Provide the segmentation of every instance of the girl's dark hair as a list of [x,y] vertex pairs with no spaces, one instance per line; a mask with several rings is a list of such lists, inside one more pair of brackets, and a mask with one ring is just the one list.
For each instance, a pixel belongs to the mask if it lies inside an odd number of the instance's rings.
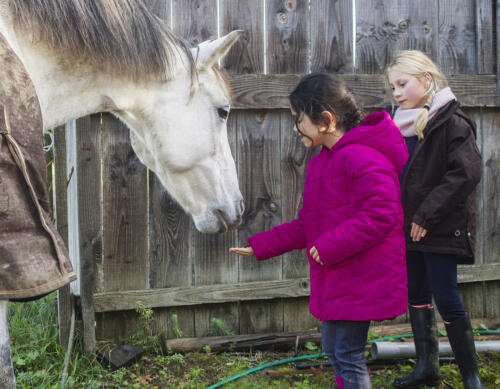
[[[296,121],[298,121],[302,113],[307,114],[314,124],[329,126],[328,118],[321,113],[328,111],[335,116],[337,126],[346,132],[361,124],[364,115],[361,109],[359,108],[353,95],[347,88],[344,82],[327,74],[321,73],[313,73],[302,78],[289,97],[290,103],[292,108],[296,114]],[[296,129],[300,132],[298,125]]]

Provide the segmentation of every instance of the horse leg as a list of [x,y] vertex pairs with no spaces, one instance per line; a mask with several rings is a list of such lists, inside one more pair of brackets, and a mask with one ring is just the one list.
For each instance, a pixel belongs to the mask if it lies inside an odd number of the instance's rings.
[[7,389],[15,389],[15,379],[11,355],[10,341],[8,327],[8,301],[3,299],[0,303],[0,387]]

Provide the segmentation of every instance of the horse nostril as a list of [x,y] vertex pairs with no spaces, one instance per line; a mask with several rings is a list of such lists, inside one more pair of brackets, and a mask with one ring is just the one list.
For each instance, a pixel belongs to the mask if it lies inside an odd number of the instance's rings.
[[242,215],[244,211],[245,207],[244,202],[244,200],[240,200],[240,215]]

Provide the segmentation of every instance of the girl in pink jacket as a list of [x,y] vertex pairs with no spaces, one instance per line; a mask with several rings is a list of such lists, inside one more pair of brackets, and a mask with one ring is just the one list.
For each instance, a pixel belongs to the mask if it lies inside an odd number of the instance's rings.
[[303,78],[290,96],[291,112],[295,119],[294,131],[300,135],[306,147],[322,146],[321,152],[311,159],[307,170],[302,208],[297,219],[251,237],[248,241],[249,247],[229,249],[235,253],[263,260],[294,250],[306,248],[310,267],[310,313],[322,323],[322,341],[324,350],[332,365],[339,387],[363,389],[371,387],[364,352],[370,322],[391,319],[406,312],[407,300],[405,257],[405,242],[402,228],[403,220],[398,177],[407,161],[408,153],[400,132],[386,112],[373,113],[364,118],[353,97],[343,83],[325,74],[312,74]]

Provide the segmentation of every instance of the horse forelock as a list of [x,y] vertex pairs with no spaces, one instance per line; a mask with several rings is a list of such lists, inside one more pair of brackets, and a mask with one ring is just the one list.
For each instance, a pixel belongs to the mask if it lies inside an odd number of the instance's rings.
[[80,63],[84,61],[94,67],[124,77],[140,80],[169,80],[173,78],[176,66],[176,54],[181,53],[186,54],[192,77],[196,75],[196,68],[189,48],[169,30],[163,21],[154,15],[141,0],[9,0],[16,27],[21,32],[35,41],[44,43],[60,56],[64,63],[69,64],[73,61]]

